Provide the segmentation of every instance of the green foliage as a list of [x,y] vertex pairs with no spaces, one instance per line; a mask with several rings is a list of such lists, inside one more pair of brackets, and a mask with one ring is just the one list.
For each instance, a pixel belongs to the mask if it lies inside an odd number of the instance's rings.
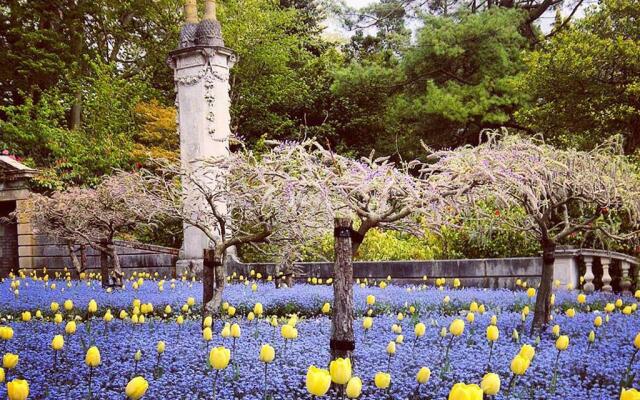
[[403,156],[411,158],[419,156],[421,150],[418,138],[433,146],[446,146],[475,142],[481,129],[514,123],[511,116],[526,98],[516,91],[514,79],[525,69],[521,54],[528,44],[517,29],[523,14],[515,10],[493,9],[478,14],[462,14],[450,17],[425,16],[424,27],[419,30],[416,44],[404,50],[395,63],[372,62],[368,59],[338,72],[333,88],[335,94],[348,100],[352,130],[356,130],[360,142],[387,154],[399,151]]
[[584,19],[555,35],[538,50],[528,57],[529,70],[522,80],[519,90],[524,93],[530,93],[533,103],[518,113],[518,119],[533,131],[541,133],[564,146],[574,146],[589,149],[602,142],[604,138],[620,133],[626,137],[626,152],[635,151],[640,144],[640,50],[640,0],[606,0],[597,8],[592,8]]

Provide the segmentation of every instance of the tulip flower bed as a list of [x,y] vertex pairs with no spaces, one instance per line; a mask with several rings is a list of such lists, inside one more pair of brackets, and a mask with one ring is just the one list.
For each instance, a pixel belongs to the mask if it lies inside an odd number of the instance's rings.
[[[230,284],[224,298],[236,314],[213,322],[211,340],[205,340],[196,302],[202,289],[200,282],[166,282],[161,292],[156,282],[147,281],[135,291],[128,281],[126,290],[103,291],[97,281],[72,283],[70,288],[65,281],[47,282],[23,277],[19,287],[8,278],[0,286],[0,316],[3,327],[11,327],[14,336],[4,341],[5,328],[0,328],[0,352],[19,355],[14,369],[4,368],[6,382],[23,377],[29,384],[29,399],[87,399],[91,374],[91,399],[125,399],[125,387],[135,375],[142,377],[149,386],[142,399],[212,399],[214,380],[217,399],[312,399],[305,381],[310,365],[327,369],[329,362],[330,311],[323,315],[323,303],[331,302],[332,290],[329,286],[298,284],[294,288],[275,290],[271,284],[258,284],[254,292],[249,284]],[[358,319],[355,323],[356,349],[352,359],[352,375],[362,379],[361,399],[447,399],[455,383],[479,384],[487,370],[491,351],[490,369],[500,377],[502,387],[494,399],[620,399],[620,383],[639,344],[640,315],[636,310],[637,299],[599,293],[578,299],[578,291],[557,290],[553,324],[557,324],[568,345],[559,344],[551,326],[537,339],[528,335],[532,314],[523,316],[522,310],[532,299],[525,291],[399,287],[392,284],[385,288],[356,286],[355,293]],[[526,343],[536,350],[523,375],[513,379],[512,361]],[[220,346],[230,349],[230,363],[218,372],[209,366],[209,351]],[[377,372],[389,372],[391,379],[389,389],[377,389],[374,378]],[[269,343],[275,350],[275,359],[266,365],[261,360],[261,346]],[[499,335],[491,350],[486,334],[493,318]],[[295,324],[296,338],[284,341],[282,325]],[[259,301],[265,312],[249,322],[247,315]],[[640,357],[635,357],[628,374],[640,376]],[[456,318],[465,324],[462,333],[448,328]],[[416,375],[423,366],[431,369],[420,377],[428,381],[418,386]],[[367,309],[372,309],[370,329],[362,328]],[[417,339],[414,328],[418,322],[424,323],[424,334]],[[76,320],[75,332],[65,333],[66,322]],[[97,311],[88,315],[89,300],[95,300]],[[0,398],[7,398],[7,386],[0,384]],[[333,388],[323,397],[340,396],[338,389]],[[237,324],[237,328],[227,328],[223,338],[223,323]],[[54,314],[62,314],[64,322],[54,323]],[[603,325],[594,328],[594,320],[600,315]],[[65,309],[64,300],[73,300],[73,308]],[[393,355],[389,355],[390,342],[396,343]],[[51,301],[60,304],[55,312],[51,310]],[[102,318],[108,308],[114,318]],[[140,378],[131,387],[143,388]],[[127,393],[134,399],[138,392],[133,389]],[[280,313],[276,327],[272,314]],[[588,341],[591,330],[596,335],[593,342]],[[291,321],[290,312],[300,314]],[[136,311],[134,298],[141,302]],[[558,377],[552,382],[556,365]],[[452,397],[472,400],[478,397]],[[604,309],[610,303],[609,311],[593,311]],[[120,319],[122,309],[128,316]],[[147,314],[143,322],[137,316]]]

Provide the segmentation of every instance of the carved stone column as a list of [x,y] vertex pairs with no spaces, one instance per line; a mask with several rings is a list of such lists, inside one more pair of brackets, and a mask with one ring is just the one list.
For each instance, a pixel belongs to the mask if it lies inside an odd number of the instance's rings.
[[[231,49],[224,47],[220,25],[215,16],[215,2],[206,0],[205,16],[198,24],[196,0],[188,0],[185,7],[186,20],[181,31],[179,48],[170,53],[168,63],[174,71],[174,79],[176,90],[177,121],[179,130],[181,163],[183,168],[192,171],[197,170],[202,159],[229,155],[230,117],[229,70],[234,64],[237,57]],[[187,272],[200,275],[202,271],[203,259],[203,249],[210,247],[209,238],[197,228],[186,224],[183,228],[183,244],[176,267],[178,273]],[[210,212],[203,196],[188,184],[184,184],[184,204],[186,213]]]
[[610,292],[612,291],[612,287],[610,284],[612,280],[609,270],[611,259],[607,257],[602,257],[601,259],[601,263],[603,271],[602,281],[603,285],[602,287],[602,291],[606,292]]
[[620,283],[621,288],[623,295],[631,295],[631,283],[630,270],[630,266],[629,261],[621,260],[621,269],[622,275]]
[[593,282],[595,277],[593,273],[593,257],[589,256],[584,256],[583,260],[585,264],[586,270],[584,277],[585,281],[583,287],[584,293],[593,293],[595,289]]

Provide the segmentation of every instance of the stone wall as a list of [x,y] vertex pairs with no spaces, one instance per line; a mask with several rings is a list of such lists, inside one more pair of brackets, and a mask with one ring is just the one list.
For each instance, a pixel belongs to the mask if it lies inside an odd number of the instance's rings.
[[[141,271],[153,273],[158,272],[160,276],[175,277],[176,271],[175,267],[178,256],[178,249],[150,245],[136,242],[118,241],[117,247],[122,269],[128,276],[134,271]],[[67,267],[73,271],[72,261],[66,246],[46,236],[40,235],[35,235],[30,251],[29,262],[35,268],[41,268],[45,266],[51,271],[58,271]],[[100,253],[90,248],[86,248],[88,272],[100,272]],[[79,258],[79,252],[76,253]]]
[[[531,257],[527,258],[477,259],[451,260],[371,262],[354,262],[354,278],[368,278],[372,280],[384,279],[389,275],[393,277],[394,282],[402,284],[420,283],[425,275],[433,282],[433,278],[459,278],[464,286],[475,286],[491,288],[502,288],[513,287],[517,278],[525,279],[531,284],[537,284],[540,280],[542,269],[542,261],[540,257]],[[332,277],[333,263],[325,263],[299,263],[295,265],[296,275],[296,281],[306,281],[308,277],[327,278]],[[230,275],[234,272],[247,276],[252,269],[265,276],[274,274],[275,264],[267,263],[242,263],[234,260],[227,265],[227,271]]]

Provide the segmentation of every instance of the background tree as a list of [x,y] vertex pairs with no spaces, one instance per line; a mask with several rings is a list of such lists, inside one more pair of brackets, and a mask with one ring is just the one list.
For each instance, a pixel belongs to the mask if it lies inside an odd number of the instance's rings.
[[533,131],[542,133],[562,146],[578,146],[585,149],[592,148],[610,136],[620,134],[625,137],[625,151],[630,153],[636,150],[640,144],[640,93],[638,89],[640,81],[640,28],[637,23],[640,16],[640,2],[636,0],[606,0],[597,8],[591,8],[586,17],[554,36],[528,58],[529,70],[522,80],[520,91],[531,94],[532,102],[518,113],[517,119]]
[[[120,266],[115,241],[119,236],[143,225],[152,225],[161,211],[137,192],[137,186],[132,174],[122,172],[107,178],[94,189],[74,187],[61,191],[54,192],[51,197],[35,194],[31,198],[32,206],[31,217],[37,231],[63,241],[68,245],[70,255],[73,259],[73,246],[90,247],[101,254],[103,287],[110,284],[122,285],[123,273]],[[74,265],[79,273],[86,266],[74,259]],[[104,262],[108,256],[110,267]]]
[[[227,157],[203,160],[188,169],[182,169],[175,164],[168,164],[154,172],[142,169],[136,176],[138,191],[162,213],[178,217],[184,222],[201,230],[208,238],[218,262],[215,268],[215,285],[212,299],[204,306],[209,314],[218,314],[226,279],[224,264],[229,247],[265,243],[299,243],[306,238],[312,237],[319,227],[328,226],[313,193],[318,190],[315,182],[299,172],[298,166],[291,162],[291,153],[298,151],[298,147],[283,144],[260,154],[244,149],[232,153]],[[192,193],[185,192],[182,187],[191,187]]]
[[338,97],[348,99],[353,106],[348,127],[358,133],[346,140],[348,145],[367,151],[367,147],[374,148],[385,154],[398,153],[409,160],[420,156],[419,139],[432,146],[443,147],[477,142],[478,133],[485,128],[516,124],[512,116],[526,98],[515,89],[515,79],[524,69],[522,54],[527,45],[514,22],[522,19],[522,14],[512,10],[494,9],[476,14],[462,14],[451,17],[425,17],[424,26],[418,31],[416,45],[405,49],[397,58],[396,63],[374,63],[366,59],[338,72],[333,88]]
[[439,161],[432,166],[433,170],[442,171],[444,175],[433,179],[455,179],[471,188],[464,196],[477,214],[478,208],[473,207],[479,200],[494,199],[505,206],[521,206],[527,218],[514,220],[515,228],[527,233],[541,244],[543,256],[542,277],[536,300],[534,321],[532,329],[539,329],[549,321],[555,248],[576,232],[599,231],[620,240],[629,239],[637,235],[637,231],[622,235],[616,234],[619,219],[636,228],[640,220],[640,180],[633,166],[622,153],[619,142],[608,142],[588,152],[571,149],[561,150],[545,143],[536,138],[521,138],[517,136],[490,133],[487,142],[475,147],[465,147],[454,150],[434,153]]

